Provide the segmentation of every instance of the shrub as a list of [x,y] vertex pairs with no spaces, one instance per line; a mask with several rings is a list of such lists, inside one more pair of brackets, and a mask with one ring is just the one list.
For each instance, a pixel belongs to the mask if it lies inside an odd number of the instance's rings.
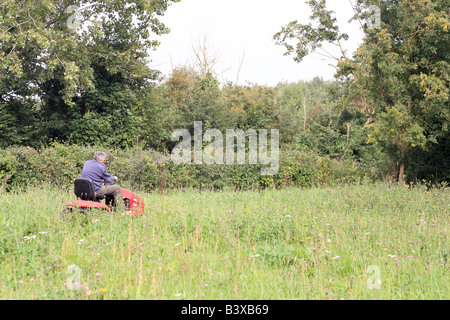
[[[358,183],[364,179],[375,180],[370,168],[366,168],[354,160],[344,160],[340,161],[302,150],[288,150],[280,152],[279,170],[277,174],[264,176],[260,174],[262,165],[258,164],[211,165],[203,164],[174,164],[169,157],[153,150],[145,150],[137,148],[123,149],[98,148],[109,155],[106,165],[109,173],[119,177],[119,183],[123,188],[146,191],[191,188],[217,190],[227,189],[236,190],[244,190],[274,188],[283,188],[291,186],[308,187],[326,184],[343,183]],[[8,188],[34,186],[49,184],[63,188],[72,188],[73,181],[80,175],[85,161],[92,159],[97,148],[93,146],[82,146],[63,144],[55,142],[46,147],[37,150],[27,147],[10,147],[5,150],[0,150],[0,183],[7,184]]]

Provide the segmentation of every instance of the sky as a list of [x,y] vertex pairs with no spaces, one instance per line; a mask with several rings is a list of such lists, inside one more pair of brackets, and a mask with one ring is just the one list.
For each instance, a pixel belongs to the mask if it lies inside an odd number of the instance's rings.
[[[228,80],[241,85],[248,84],[256,84],[274,86],[280,82],[296,82],[302,80],[307,81],[317,76],[327,80],[333,79],[335,61],[314,53],[298,63],[293,60],[293,56],[284,56],[285,48],[274,43],[273,36],[283,26],[294,20],[305,24],[309,23],[310,9],[304,0],[183,0],[171,5],[160,20],[172,31],[157,38],[161,43],[155,52],[151,52],[151,68],[159,70],[165,75],[169,75],[174,66],[192,65],[194,60],[193,50],[205,37],[209,52],[218,58],[215,70],[218,75],[218,80],[225,84]],[[349,54],[356,50],[362,39],[362,33],[358,22],[347,22],[354,15],[350,0],[327,0],[327,7],[335,12],[340,30],[349,34],[350,38],[344,45]],[[337,52],[333,45],[325,48],[332,52]]]

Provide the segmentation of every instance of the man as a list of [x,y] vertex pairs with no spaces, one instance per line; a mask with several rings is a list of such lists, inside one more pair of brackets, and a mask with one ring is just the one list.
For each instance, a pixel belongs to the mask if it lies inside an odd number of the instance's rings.
[[94,159],[86,161],[83,168],[81,175],[84,178],[88,178],[92,180],[94,187],[95,192],[102,194],[106,196],[111,195],[114,197],[117,209],[124,212],[124,207],[123,198],[121,193],[121,189],[119,185],[109,185],[111,186],[102,185],[103,182],[110,183],[118,180],[117,176],[112,176],[107,172],[105,164],[104,164],[107,158],[106,152],[98,151],[94,153]]

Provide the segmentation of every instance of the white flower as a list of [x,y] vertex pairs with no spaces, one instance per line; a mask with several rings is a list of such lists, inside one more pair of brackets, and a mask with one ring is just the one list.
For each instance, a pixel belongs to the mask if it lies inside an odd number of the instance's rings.
[[259,257],[261,255],[257,254],[256,255],[252,255],[249,257]]
[[175,246],[181,245],[180,244],[180,243],[176,243]]
[[173,295],[176,296],[177,296],[177,297],[182,295],[182,293],[177,293]]
[[396,255],[394,255],[388,254],[388,256],[392,258],[396,257]]
[[336,256],[331,259],[336,259],[340,258],[340,256]]

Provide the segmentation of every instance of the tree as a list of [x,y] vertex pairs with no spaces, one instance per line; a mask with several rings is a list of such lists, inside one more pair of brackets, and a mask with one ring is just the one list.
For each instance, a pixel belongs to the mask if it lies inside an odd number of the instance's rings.
[[[135,99],[127,100],[129,96],[139,97],[152,80],[156,79],[156,73],[147,67],[150,50],[155,48],[159,43],[150,37],[150,34],[160,35],[169,31],[156,17],[163,15],[168,6],[178,0],[139,1],[123,0],[101,0],[94,2],[79,0],[25,0],[21,1],[5,0],[0,6],[0,102],[3,112],[8,112],[10,125],[17,124],[19,114],[30,114],[31,126],[38,129],[38,134],[34,135],[27,132],[14,132],[23,136],[9,138],[10,142],[15,141],[31,144],[45,143],[49,138],[68,139],[71,133],[71,120],[79,119],[94,111],[100,116],[121,116],[133,114],[132,105]],[[98,104],[112,101],[113,96],[112,89],[122,91],[114,97],[120,96],[122,103],[107,106]],[[72,21],[79,21],[81,27],[76,31],[73,27]],[[101,84],[102,89],[98,90],[102,78],[112,82]],[[109,107],[115,110],[101,110]]]
[[[371,132],[368,142],[378,144],[398,165],[398,180],[402,181],[408,165],[419,160],[419,155],[424,151],[436,150],[435,145],[445,143],[449,128],[450,116],[449,104],[450,58],[449,24],[448,13],[449,1],[410,0],[406,1],[387,0],[383,1],[356,0],[354,19],[358,19],[365,33],[363,42],[352,57],[341,56],[338,60],[336,78],[345,89],[346,95],[342,101],[345,108],[356,109],[367,117]],[[281,34],[297,35],[296,61],[300,61],[311,49],[319,46],[325,41],[331,41],[345,38],[339,33],[331,14],[324,9],[325,1],[308,1],[313,10],[313,17],[324,17],[323,26],[313,30],[302,25],[293,25],[288,34],[282,30]],[[380,23],[379,28],[365,22],[372,13],[367,9],[376,4],[380,14]],[[280,44],[285,44],[290,37],[281,38]],[[441,162],[435,164],[436,169],[442,166]]]

